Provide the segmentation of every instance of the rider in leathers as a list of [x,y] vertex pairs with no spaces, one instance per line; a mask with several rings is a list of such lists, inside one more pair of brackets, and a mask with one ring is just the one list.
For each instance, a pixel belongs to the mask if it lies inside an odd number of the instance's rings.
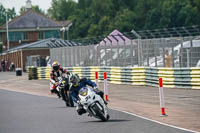
[[66,71],[68,70],[66,70],[60,67],[60,65],[56,60],[52,65],[52,70],[50,74],[50,81],[51,85],[50,89],[51,93],[53,93],[57,94],[58,98],[60,98],[61,97],[59,92],[56,88],[58,85],[58,77],[63,76],[61,75],[65,73],[68,74],[70,73]]
[[96,83],[95,83],[90,80],[86,78],[82,78],[81,80],[77,74],[72,74],[70,77],[70,82],[72,85],[71,84],[72,97],[73,101],[77,103],[78,105],[76,109],[78,114],[81,115],[84,113],[86,113],[86,112],[82,105],[79,103],[78,98],[79,90],[84,87],[86,87],[86,85],[90,86],[95,89],[93,90],[104,99],[103,98],[104,93],[101,91],[97,89],[97,87]]

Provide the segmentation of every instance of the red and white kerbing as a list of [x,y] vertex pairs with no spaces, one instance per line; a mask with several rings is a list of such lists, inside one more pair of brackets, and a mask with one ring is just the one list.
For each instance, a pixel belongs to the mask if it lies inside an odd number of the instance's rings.
[[108,73],[104,72],[104,92],[105,100],[108,101],[108,95],[107,82],[107,74]]
[[159,78],[159,88],[160,102],[161,112],[161,116],[167,116],[167,114],[165,112],[164,97],[163,87],[163,83],[162,78]]

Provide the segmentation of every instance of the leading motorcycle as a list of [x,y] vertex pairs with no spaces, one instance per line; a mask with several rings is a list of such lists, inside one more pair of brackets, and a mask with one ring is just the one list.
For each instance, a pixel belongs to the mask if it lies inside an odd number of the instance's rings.
[[79,98],[78,102],[83,105],[83,107],[89,114],[89,116],[93,116],[94,117],[103,120],[101,121],[105,121],[109,120],[108,108],[104,101],[100,96],[101,95],[96,94],[96,93],[93,88],[86,86],[88,87],[84,87],[80,89],[78,97]]

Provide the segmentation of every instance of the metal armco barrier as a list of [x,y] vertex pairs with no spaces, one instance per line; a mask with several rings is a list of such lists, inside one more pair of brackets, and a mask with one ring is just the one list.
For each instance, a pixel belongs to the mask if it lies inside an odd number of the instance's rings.
[[[174,88],[185,88],[196,89],[200,89],[200,68],[194,67],[196,68],[168,68],[146,67],[98,67],[94,66],[96,67],[66,67],[66,68],[69,72],[76,73],[81,77],[86,77],[94,81],[95,81],[95,72],[98,72],[99,76],[99,81],[103,81],[104,79],[104,72],[107,72],[107,79],[108,83],[121,84],[141,85],[152,86],[158,87],[158,78],[162,78],[163,80],[163,87]],[[28,67],[29,77],[29,79],[48,79],[50,78],[50,74],[51,68],[49,67]]]

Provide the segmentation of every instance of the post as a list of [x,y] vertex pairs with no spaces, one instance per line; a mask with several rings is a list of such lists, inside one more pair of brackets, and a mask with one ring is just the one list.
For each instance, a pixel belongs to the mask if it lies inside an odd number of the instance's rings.
[[[125,40],[123,40],[124,42],[124,47],[125,51],[124,49],[124,56],[123,54],[124,58],[126,57],[126,44]],[[124,62],[122,66],[127,66],[127,59],[125,59]]]
[[[150,49],[148,45],[147,47],[147,67],[151,66],[149,64],[149,51]],[[147,46],[146,40],[145,43]],[[150,39],[150,43],[151,45],[151,41]]]
[[69,30],[69,29],[72,25],[72,23],[71,23],[66,27],[67,33],[67,40],[69,40],[69,32],[68,34]]
[[[120,58],[119,47],[121,47],[119,46],[119,43],[117,39],[117,66],[120,66],[120,61],[119,58]],[[112,62],[113,63],[113,62]],[[123,64],[123,63],[122,63]],[[113,64],[112,65],[113,65]]]
[[155,62],[155,67],[157,67],[157,54],[155,48],[156,50],[156,46],[154,44],[153,46],[154,50]]
[[7,50],[9,50],[9,40],[8,27],[8,20],[7,11],[6,14],[6,25],[7,37]]
[[63,41],[64,40],[65,30],[66,30],[65,27],[62,27],[60,30]]
[[138,48],[137,46],[138,52],[138,65],[140,68],[141,64],[141,55],[140,51],[141,39],[139,37],[138,42]]
[[107,83],[107,74],[108,73],[104,72],[104,92],[105,100],[108,101],[108,96]]
[[133,29],[130,31],[136,36],[138,41],[138,46],[137,44],[138,48],[137,46],[138,50],[137,48],[138,52],[138,66],[142,66],[140,65],[141,63],[141,58],[142,60],[141,55],[140,51],[141,53],[140,46],[141,48],[140,44],[141,46],[141,41],[142,37]]
[[189,57],[190,49],[188,48],[186,49],[187,55],[187,67],[190,67],[190,55]]
[[70,29],[67,29],[67,40],[69,40],[68,30]]
[[[193,61],[192,63],[193,59],[193,55],[194,56],[192,53],[193,49],[193,40],[191,38],[190,42],[190,46],[189,57],[189,61],[190,67],[194,67],[196,64],[193,65]],[[196,54],[195,53],[195,55],[196,55]]]
[[21,68],[23,73],[24,69],[23,64],[24,66],[23,57],[23,52],[22,49],[20,55],[21,53],[20,57],[21,55],[21,61],[20,59],[21,63]]
[[172,51],[171,58],[172,62],[171,60],[172,63],[171,66],[174,67],[175,66],[174,59],[174,47],[172,47]]
[[[107,52],[106,52],[107,50],[106,45],[106,41],[104,41],[104,46],[105,56],[104,60],[106,62],[102,64],[105,66],[107,66]],[[100,61],[101,59],[101,51],[100,53]],[[103,61],[102,60],[102,62],[103,62]],[[101,63],[100,62],[100,64],[101,64]]]
[[163,58],[163,67],[166,67],[165,60],[166,51],[165,50],[165,44],[166,44],[164,39],[162,37],[161,41],[163,52],[163,56],[162,54]]
[[65,36],[65,31],[63,29],[62,34],[62,39],[65,40],[64,37],[65,39],[64,34]]
[[179,54],[179,64],[181,69],[183,66],[183,37],[181,40],[181,46],[180,50],[178,54]]
[[98,88],[99,88],[98,77],[98,72],[95,72],[95,79],[97,87]]
[[161,112],[161,116],[167,116],[167,114],[165,112],[164,97],[163,87],[163,83],[162,78],[159,78],[159,88],[160,102]]
[[131,59],[131,65],[133,68],[133,64],[134,54],[133,50],[134,50],[133,44],[132,40],[133,41],[131,38],[130,42],[131,40],[131,56],[132,54]]

